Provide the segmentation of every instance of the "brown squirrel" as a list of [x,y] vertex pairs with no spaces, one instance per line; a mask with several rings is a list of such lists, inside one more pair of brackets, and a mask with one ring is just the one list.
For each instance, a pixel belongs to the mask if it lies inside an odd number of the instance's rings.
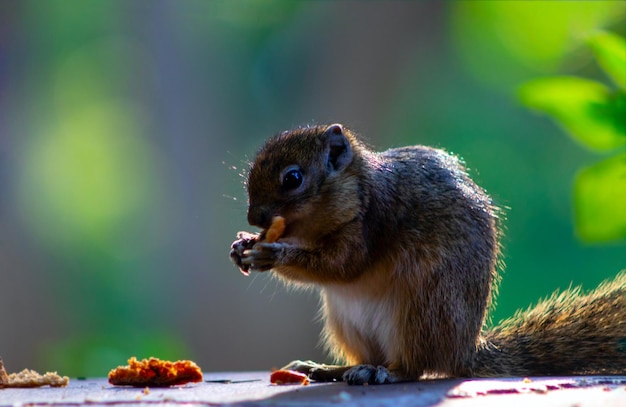
[[[258,234],[240,232],[230,251],[231,260],[244,272],[273,270],[276,275],[291,284],[317,287],[321,291],[325,342],[330,352],[343,365],[326,365],[296,360],[285,367],[305,372],[318,381],[343,380],[350,384],[377,384],[419,379],[424,374],[448,377],[473,377],[596,374],[626,374],[626,272],[585,295],[576,287],[542,301],[535,307],[517,314],[491,330],[483,330],[498,279],[499,247],[498,209],[484,190],[471,180],[459,159],[439,149],[422,146],[398,148],[379,153],[370,151],[353,132],[338,124],[297,128],[271,137],[259,151],[249,171],[247,185],[249,195],[248,222],[265,230]],[[284,234],[275,243],[264,242],[264,235],[277,215],[286,221]]]

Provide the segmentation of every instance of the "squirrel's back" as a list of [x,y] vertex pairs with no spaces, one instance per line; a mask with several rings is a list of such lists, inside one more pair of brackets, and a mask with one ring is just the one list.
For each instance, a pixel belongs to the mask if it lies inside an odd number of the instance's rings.
[[[473,368],[466,370],[462,365],[447,374],[490,377],[497,376],[605,374],[626,374],[626,270],[613,279],[605,282],[586,295],[580,287],[569,289],[551,296],[509,318],[490,330],[481,330],[473,355]],[[475,293],[464,301],[448,299],[455,309],[467,309],[466,319],[474,315],[467,307],[479,298],[486,316],[490,302],[490,297],[485,298],[486,292],[480,288],[489,285],[492,291],[498,281],[496,263],[499,253],[497,220],[499,209],[493,205],[489,196],[467,176],[464,166],[456,157],[441,150],[423,146],[413,146],[389,150],[379,154],[390,160],[397,169],[394,183],[399,185],[400,201],[413,209],[412,220],[400,219],[408,223],[410,231],[434,231],[426,240],[438,246],[438,254],[445,260],[446,276],[443,280],[450,284],[450,293],[463,285]],[[423,268],[415,267],[420,279],[428,276]],[[427,247],[428,242],[417,242],[417,247]],[[469,257],[462,256],[461,252],[470,253]],[[405,256],[411,251],[402,251]]]

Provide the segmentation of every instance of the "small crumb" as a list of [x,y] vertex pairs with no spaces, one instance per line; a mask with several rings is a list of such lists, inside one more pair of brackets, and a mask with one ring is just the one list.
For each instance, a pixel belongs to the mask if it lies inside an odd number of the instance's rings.
[[143,394],[146,395],[150,394],[150,390],[149,387],[146,386],[143,390]]
[[0,357],[0,388],[2,388],[9,383],[9,377],[6,372],[4,367],[2,359]]
[[285,219],[281,216],[275,216],[272,220],[271,225],[266,232],[266,236],[265,240],[269,243],[273,243],[277,241],[281,237],[285,230]]
[[8,383],[4,386],[8,387],[21,388],[29,388],[45,386],[56,387],[66,387],[69,383],[69,378],[66,376],[61,377],[55,372],[48,372],[42,375],[33,370],[25,369],[18,373],[13,373],[8,376]]
[[141,395],[137,395],[136,398],[137,401],[141,400]]
[[308,377],[306,374],[295,371],[289,370],[281,370],[283,369],[273,371],[270,376],[270,383],[273,385],[285,385],[294,384],[309,385],[310,382]]
[[530,378],[526,377],[523,379],[523,383],[531,383],[532,381]]

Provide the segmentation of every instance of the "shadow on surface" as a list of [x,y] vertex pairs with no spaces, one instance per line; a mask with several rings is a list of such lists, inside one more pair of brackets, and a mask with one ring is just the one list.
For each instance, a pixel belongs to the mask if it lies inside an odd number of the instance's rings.
[[406,405],[422,407],[434,405],[444,399],[451,389],[464,381],[459,379],[439,379],[384,385],[349,386],[343,383],[313,383],[308,386],[294,386],[292,391],[288,391],[260,400],[240,403],[245,406],[264,405],[313,405],[317,406],[330,405],[353,405],[402,406]]

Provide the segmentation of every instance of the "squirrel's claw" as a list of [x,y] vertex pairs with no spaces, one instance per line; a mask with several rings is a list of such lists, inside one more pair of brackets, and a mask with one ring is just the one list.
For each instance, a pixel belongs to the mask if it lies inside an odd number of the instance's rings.
[[250,249],[257,243],[259,235],[252,234],[247,232],[238,232],[237,236],[238,240],[234,241],[231,246],[230,257],[231,261],[237,266],[244,275],[249,275],[250,265],[248,264],[244,264],[243,260],[245,251]]
[[287,248],[288,244],[284,243],[274,243],[258,242],[250,249],[245,249],[241,258],[241,262],[244,266],[248,266],[251,270],[258,271],[267,271],[274,267],[282,256],[283,251]]
[[274,243],[260,242],[261,234],[253,234],[246,232],[239,232],[237,235],[238,239],[232,243],[230,254],[231,261],[240,269],[243,274],[248,275],[250,271],[266,271],[271,269],[276,263],[282,252],[288,245],[284,243]]
[[286,244],[282,243],[272,243],[258,242],[250,249],[244,250],[241,260],[242,264],[255,271],[266,271],[272,268],[276,265],[277,260],[280,256],[281,251],[285,248]]

